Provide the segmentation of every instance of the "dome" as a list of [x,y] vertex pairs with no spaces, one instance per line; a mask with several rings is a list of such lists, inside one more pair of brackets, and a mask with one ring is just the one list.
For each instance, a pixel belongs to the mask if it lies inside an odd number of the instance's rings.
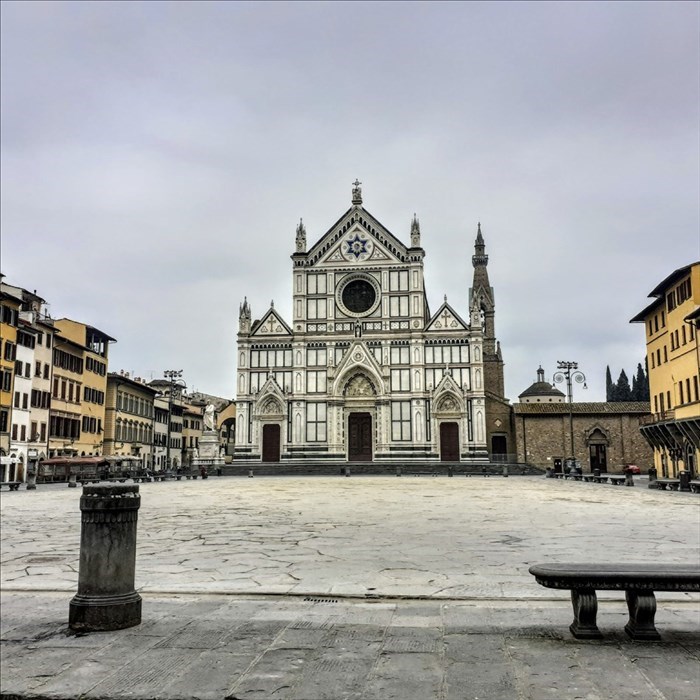
[[537,372],[537,381],[519,395],[519,399],[538,399],[546,398],[561,401],[565,398],[565,394],[544,380],[544,371],[540,365]]

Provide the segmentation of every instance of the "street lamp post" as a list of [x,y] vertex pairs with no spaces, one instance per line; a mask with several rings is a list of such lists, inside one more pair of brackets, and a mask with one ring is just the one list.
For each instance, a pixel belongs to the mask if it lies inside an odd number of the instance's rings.
[[167,445],[166,460],[166,469],[170,470],[171,464],[171,434],[172,412],[172,408],[173,392],[178,380],[181,380],[183,372],[182,370],[165,370],[164,373],[165,378],[169,380],[170,384],[168,407]]
[[571,459],[575,464],[574,442],[573,419],[572,403],[573,401],[573,393],[572,382],[583,383],[583,388],[587,390],[586,378],[583,372],[578,369],[578,362],[558,361],[557,366],[558,371],[555,373],[553,378],[555,383],[566,382],[567,392],[567,396],[569,407],[569,423],[570,441]]

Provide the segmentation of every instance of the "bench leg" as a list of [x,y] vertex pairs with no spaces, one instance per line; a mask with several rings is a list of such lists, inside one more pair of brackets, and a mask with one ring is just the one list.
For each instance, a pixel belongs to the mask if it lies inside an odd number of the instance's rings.
[[600,639],[602,635],[596,624],[597,610],[597,598],[595,589],[572,589],[571,595],[574,613],[574,620],[570,626],[570,630],[574,637],[581,639]]
[[629,620],[625,628],[626,633],[634,640],[659,640],[660,636],[654,625],[654,621],[656,610],[656,599],[653,591],[644,591],[626,590],[626,599],[629,612]]

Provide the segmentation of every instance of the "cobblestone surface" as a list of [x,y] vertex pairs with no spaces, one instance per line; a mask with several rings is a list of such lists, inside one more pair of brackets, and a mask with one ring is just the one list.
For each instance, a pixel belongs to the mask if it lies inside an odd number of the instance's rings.
[[2,698],[166,698],[330,700],[510,700],[623,700],[695,700],[700,682],[700,603],[696,594],[659,593],[657,621],[662,643],[633,643],[623,633],[627,609],[620,593],[601,594],[598,619],[603,641],[574,640],[567,629],[573,615],[567,593],[540,588],[526,571],[531,564],[550,560],[696,562],[700,557],[700,499],[695,495],[521,477],[456,479],[423,477],[281,478],[225,478],[141,485],[136,584],[144,599],[142,625],[126,630],[78,636],[67,634],[68,603],[77,586],[80,490],[57,485],[1,495],[2,592],[0,690]]

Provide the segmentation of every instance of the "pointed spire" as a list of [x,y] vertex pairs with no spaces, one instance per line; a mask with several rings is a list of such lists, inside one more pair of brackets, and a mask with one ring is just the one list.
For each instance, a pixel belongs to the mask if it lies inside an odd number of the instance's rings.
[[271,300],[270,305],[271,309],[274,309],[274,300]]
[[411,226],[411,247],[421,247],[420,232],[420,227],[419,222],[415,213],[413,219]]
[[540,365],[537,371],[537,382],[544,382],[545,380],[545,373],[541,365]]
[[306,230],[303,223],[303,219],[300,218],[300,221],[296,229],[296,252],[305,252],[307,244],[306,235]]
[[251,326],[251,314],[250,307],[247,301],[247,297],[244,297],[244,302],[240,305],[239,310],[239,333],[249,333]]
[[352,205],[362,205],[362,193],[360,185],[362,184],[357,178],[353,184],[352,195]]
[[480,222],[478,222],[477,234],[475,242],[475,255],[472,256],[473,267],[481,266],[485,267],[488,263],[488,255],[485,254],[485,245],[483,236],[481,230]]

